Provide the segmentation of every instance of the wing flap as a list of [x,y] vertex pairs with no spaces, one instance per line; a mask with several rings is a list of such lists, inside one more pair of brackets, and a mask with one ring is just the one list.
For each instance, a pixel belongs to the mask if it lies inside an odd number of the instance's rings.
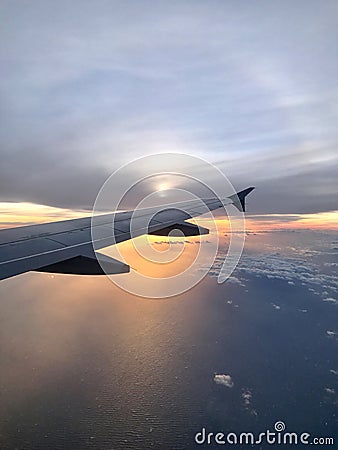
[[77,256],[52,264],[36,269],[39,272],[49,272],[65,274],[80,275],[95,275],[130,273],[130,266],[111,257],[99,253],[93,254],[85,254]]
[[177,223],[173,225],[153,231],[151,231],[147,234],[161,236],[166,236],[177,237],[181,237],[183,232],[183,235],[187,237],[190,236],[198,236],[202,235],[209,234],[209,229],[190,223],[186,222],[180,222],[182,223]]

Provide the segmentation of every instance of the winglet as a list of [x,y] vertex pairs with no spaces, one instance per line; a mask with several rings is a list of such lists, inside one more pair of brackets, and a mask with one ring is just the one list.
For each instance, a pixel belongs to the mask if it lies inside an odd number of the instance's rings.
[[255,189],[254,187],[249,187],[233,195],[228,197],[230,199],[233,201],[234,206],[236,206],[239,211],[241,211],[245,212],[245,198],[251,191]]

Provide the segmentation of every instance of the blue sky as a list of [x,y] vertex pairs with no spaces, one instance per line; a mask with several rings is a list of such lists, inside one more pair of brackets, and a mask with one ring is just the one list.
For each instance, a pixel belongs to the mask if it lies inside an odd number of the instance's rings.
[[90,208],[101,185],[111,172],[130,159],[154,152],[185,152],[200,156],[218,164],[238,189],[255,184],[259,190],[253,203],[253,213],[300,213],[336,210],[338,143],[338,56],[336,43],[338,39],[338,6],[336,1],[271,2],[267,1],[185,1],[175,2],[156,1],[59,1],[14,1],[1,2],[0,61],[2,74],[0,82],[1,201],[28,201],[63,207]]

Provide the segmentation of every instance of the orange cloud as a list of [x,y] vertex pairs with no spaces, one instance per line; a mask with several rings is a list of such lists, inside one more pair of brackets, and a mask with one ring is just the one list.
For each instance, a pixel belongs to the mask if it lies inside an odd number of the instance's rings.
[[[338,211],[323,212],[312,214],[284,214],[246,215],[246,229],[249,231],[265,231],[285,229],[311,229],[334,230],[338,230]],[[70,219],[87,216],[91,214],[89,211],[64,209],[30,203],[21,203],[0,202],[0,210],[1,218],[0,227],[5,228],[30,224]],[[230,232],[229,224],[226,217],[216,217],[216,224],[222,234]],[[202,217],[197,220],[203,226],[208,227],[209,220]]]

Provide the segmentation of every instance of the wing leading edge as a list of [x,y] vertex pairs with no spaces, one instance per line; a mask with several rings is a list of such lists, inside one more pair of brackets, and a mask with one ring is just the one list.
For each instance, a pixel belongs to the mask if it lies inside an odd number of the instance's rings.
[[[95,217],[95,221],[90,217],[0,230],[0,280],[30,271],[34,271],[90,275],[103,274],[100,262],[104,264],[106,273],[114,274],[130,272],[130,268],[127,264],[94,251],[93,246],[92,226],[95,226],[95,248],[102,248],[131,239],[144,234],[160,235],[166,236],[174,230],[178,230],[186,236],[193,236],[206,234],[210,231],[185,221],[228,204],[233,204],[241,211],[245,211],[245,198],[254,188],[250,187],[231,196],[222,201],[218,199],[212,199],[202,200],[205,206],[201,207],[201,201],[191,201],[161,206],[161,211],[154,214],[154,208],[149,208],[138,211],[138,217],[133,220],[133,229],[131,234],[130,227],[134,211],[120,212]],[[145,221],[148,225],[144,226]]]

